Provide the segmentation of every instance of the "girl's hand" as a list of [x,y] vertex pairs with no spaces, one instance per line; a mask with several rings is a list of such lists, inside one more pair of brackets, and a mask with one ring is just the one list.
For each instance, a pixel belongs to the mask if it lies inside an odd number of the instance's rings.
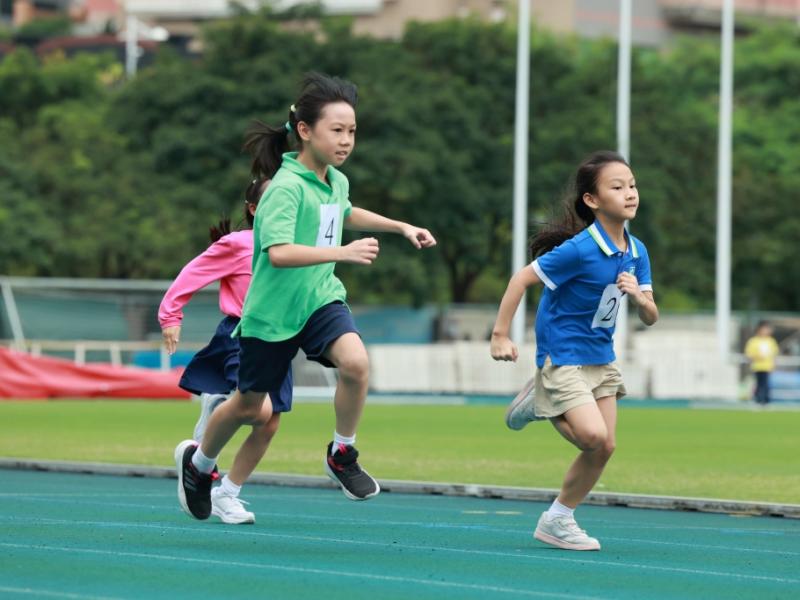
[[353,264],[370,265],[376,259],[379,252],[379,244],[377,239],[369,237],[356,240],[347,245],[342,248],[342,257],[339,261]]
[[423,228],[419,228],[411,225],[404,225],[402,232],[403,236],[407,239],[418,249],[431,247],[436,245],[436,240],[428,230]]
[[622,272],[618,277],[617,282],[617,286],[620,291],[630,296],[637,305],[642,305],[648,301],[639,288],[638,281],[633,274],[626,272]]
[[179,342],[181,327],[180,325],[165,327],[162,331],[163,340],[167,350],[170,355],[174,354],[177,348]]
[[518,350],[516,346],[507,335],[498,335],[493,333],[491,339],[491,355],[494,360],[499,361],[511,361],[516,362],[518,355]]

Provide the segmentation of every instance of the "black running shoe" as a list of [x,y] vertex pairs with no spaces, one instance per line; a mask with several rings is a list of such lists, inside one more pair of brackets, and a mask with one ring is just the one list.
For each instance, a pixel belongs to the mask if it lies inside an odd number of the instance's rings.
[[377,495],[380,491],[380,485],[357,463],[358,452],[352,445],[339,444],[336,454],[331,454],[333,443],[328,444],[325,468],[330,478],[341,486],[343,492],[350,500],[365,500]]
[[192,457],[198,446],[194,440],[185,440],[176,447],[174,454],[178,479],[178,496],[181,507],[189,515],[200,520],[208,519],[212,509],[210,494],[212,482],[219,478],[219,474],[216,464],[211,474],[200,473],[192,462]]

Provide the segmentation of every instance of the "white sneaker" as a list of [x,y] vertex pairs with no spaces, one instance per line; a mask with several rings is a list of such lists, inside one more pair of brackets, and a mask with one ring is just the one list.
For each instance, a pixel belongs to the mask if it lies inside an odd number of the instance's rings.
[[598,540],[589,536],[586,532],[579,527],[573,517],[564,515],[550,517],[546,511],[539,519],[534,535],[536,539],[562,549],[583,551],[600,550],[601,546]]
[[201,443],[210,417],[215,408],[225,401],[230,396],[222,394],[212,394],[202,393],[200,396],[201,409],[199,418],[195,426],[193,438],[199,445]]
[[534,406],[535,387],[534,386],[535,378],[531,378],[510,404],[506,412],[505,421],[508,428],[514,430],[521,430],[531,422],[544,419],[535,415]]
[[211,514],[221,519],[223,523],[232,524],[251,524],[255,523],[255,518],[254,513],[246,510],[243,505],[248,503],[236,497],[232,496],[223,493],[221,487],[217,486],[211,490],[211,503],[212,507]]

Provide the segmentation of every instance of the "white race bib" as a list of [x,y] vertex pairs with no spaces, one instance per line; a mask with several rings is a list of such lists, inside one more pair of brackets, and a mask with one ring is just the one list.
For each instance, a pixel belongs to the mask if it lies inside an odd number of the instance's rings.
[[333,204],[324,204],[320,205],[320,225],[316,242],[316,247],[333,247],[338,245],[338,239],[340,211],[340,207],[338,203]]
[[622,302],[623,294],[619,289],[616,284],[608,284],[604,290],[597,310],[594,316],[591,327],[594,328],[609,328],[615,325],[620,303]]

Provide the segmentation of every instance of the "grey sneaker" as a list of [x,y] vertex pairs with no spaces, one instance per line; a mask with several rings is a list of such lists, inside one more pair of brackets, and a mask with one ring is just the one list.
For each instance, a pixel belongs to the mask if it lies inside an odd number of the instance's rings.
[[211,490],[211,514],[217,517],[223,522],[229,524],[251,524],[255,523],[255,518],[254,513],[246,510],[244,506],[247,502],[235,497],[223,493],[221,487],[216,487]]
[[534,404],[535,388],[534,386],[535,378],[531,378],[510,404],[505,415],[505,421],[508,428],[514,430],[521,430],[531,422],[544,419],[535,415],[534,410]]
[[589,536],[586,532],[579,527],[572,516],[562,516],[550,517],[545,511],[540,518],[534,533],[534,538],[543,542],[562,549],[584,551],[600,550],[601,546],[598,540]]
[[210,394],[202,393],[200,396],[201,409],[199,418],[195,426],[193,438],[199,445],[202,441],[207,425],[211,415],[216,408],[229,397],[229,395],[219,394]]

